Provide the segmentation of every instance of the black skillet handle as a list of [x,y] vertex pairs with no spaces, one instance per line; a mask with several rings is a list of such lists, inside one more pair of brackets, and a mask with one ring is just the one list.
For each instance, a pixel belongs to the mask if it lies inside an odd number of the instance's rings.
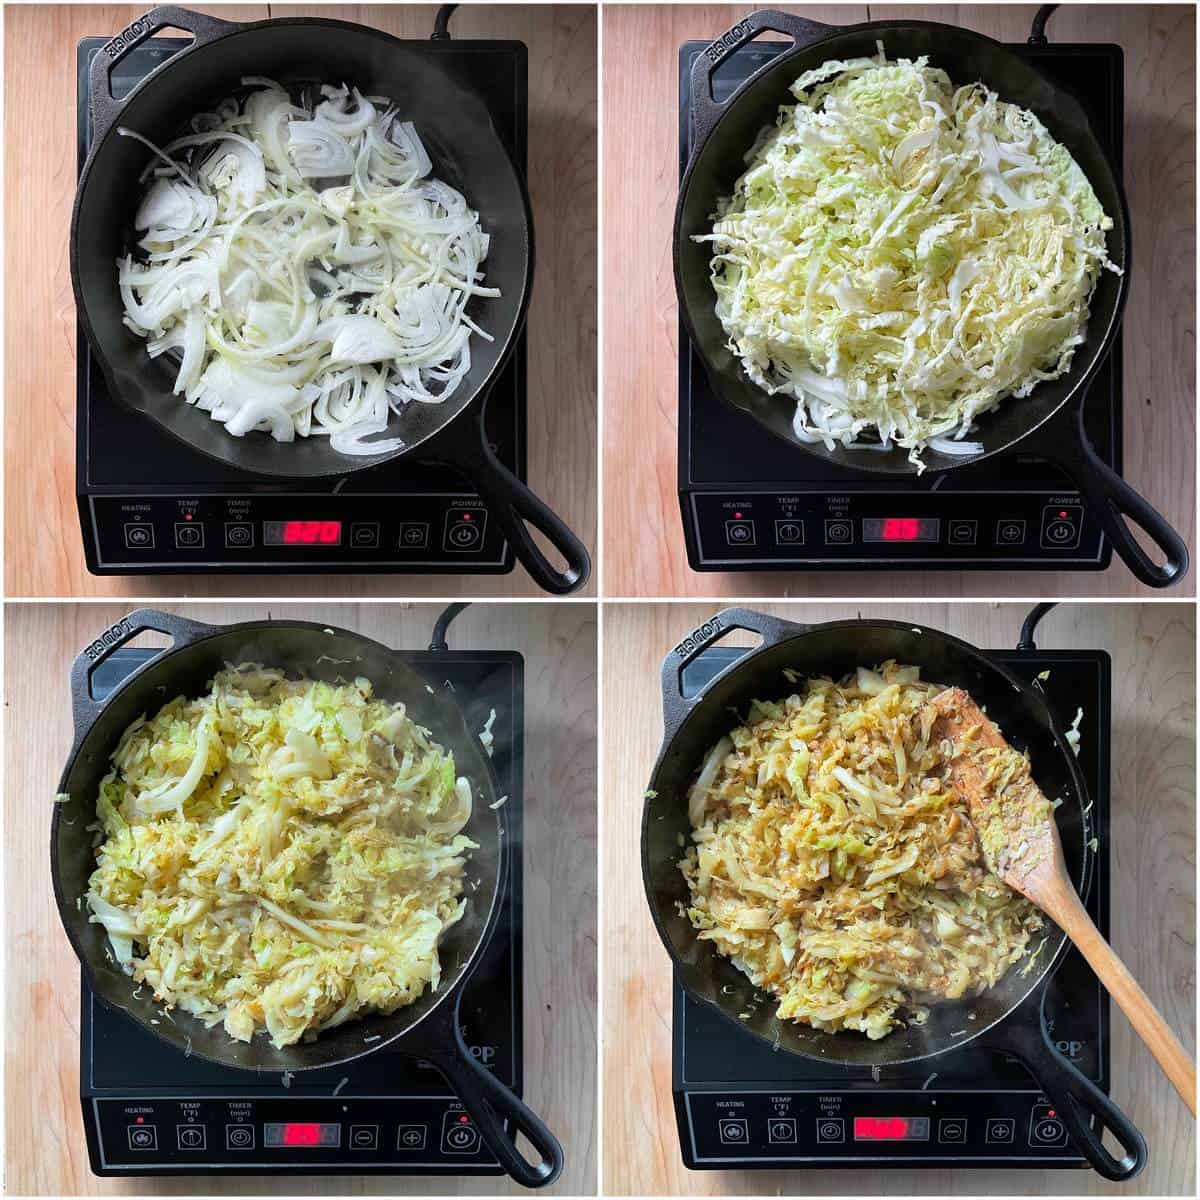
[[180,7],[168,5],[156,7],[133,21],[94,55],[90,67],[91,110],[93,130],[93,144],[98,143],[115,120],[124,104],[113,97],[111,89],[111,73],[118,63],[133,49],[162,29],[175,28],[192,33],[196,47],[211,42],[236,27],[235,23]]
[[81,741],[103,707],[103,703],[92,698],[90,684],[91,674],[116,650],[144,631],[155,631],[173,638],[172,646],[164,648],[160,653],[192,643],[213,632],[217,627],[188,619],[169,612],[147,608],[133,611],[112,625],[78,654],[71,667],[70,682],[76,745]]
[[[541,1188],[552,1184],[561,1174],[564,1158],[561,1144],[541,1119],[490,1071],[478,1063],[464,1040],[459,1017],[460,992],[453,1013],[454,1043],[444,1054],[428,1058],[445,1076],[474,1123],[483,1141],[510,1177],[527,1188]],[[540,1157],[536,1163],[529,1161],[515,1142],[518,1133],[528,1141]],[[504,1128],[504,1120],[509,1121],[509,1131]]]
[[780,11],[767,9],[752,12],[708,45],[694,60],[691,72],[691,108],[696,145],[703,141],[726,107],[713,99],[711,79],[717,68],[734,52],[766,31],[778,32],[791,38],[798,47],[822,40],[837,31],[838,27],[813,21]]
[[[560,517],[501,462],[492,450],[480,425],[477,435],[458,438],[454,446],[455,463],[468,473],[492,515],[498,520],[522,564],[539,586],[551,594],[566,595],[583,587],[591,573],[591,561],[586,547]],[[566,570],[560,570],[549,561],[531,535],[528,525],[533,526],[547,537],[566,562]]]
[[772,645],[808,627],[755,610],[733,607],[721,611],[683,638],[664,659],[661,676],[664,716],[665,741],[669,741],[695,703],[694,699],[685,698],[682,691],[682,672],[689,662],[731,630],[739,629],[758,634],[762,639],[762,646]]
[[[1189,556],[1186,544],[1166,519],[1098,456],[1084,429],[1082,405],[1077,407],[1073,435],[1066,435],[1056,448],[1058,461],[1079,488],[1091,512],[1095,514],[1119,555],[1138,580],[1150,587],[1163,588],[1181,582],[1188,570]],[[1143,530],[1163,552],[1166,560],[1161,564],[1154,562],[1134,537],[1128,524],[1130,520]]]
[[[1052,1045],[1043,1020],[1032,1013],[1033,1020],[1011,1019],[1003,1024],[1003,1035],[992,1044],[1017,1058],[1029,1069],[1052,1104],[1075,1145],[1096,1171],[1107,1179],[1120,1182],[1131,1179],[1141,1172],[1148,1158],[1147,1145],[1141,1133],[1114,1102]],[[1107,1129],[1126,1153],[1121,1159],[1116,1159],[1102,1142]]]

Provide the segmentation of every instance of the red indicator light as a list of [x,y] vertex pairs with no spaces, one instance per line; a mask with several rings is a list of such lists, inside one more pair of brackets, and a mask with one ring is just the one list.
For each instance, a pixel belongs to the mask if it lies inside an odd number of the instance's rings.
[[284,523],[282,539],[284,545],[293,545],[336,544],[340,541],[341,523],[337,521],[314,521],[288,521]]
[[185,513],[184,516],[185,521],[189,521],[193,520],[193,515],[190,513]]
[[469,1123],[469,1116],[463,1113],[458,1119],[459,1124],[465,1124]]
[[1052,1109],[1048,1111],[1048,1117],[1052,1118],[1056,1118],[1057,1115],[1056,1110]]
[[471,513],[462,513],[462,520],[465,522],[469,522],[473,519]]
[[283,1146],[318,1146],[320,1141],[321,1126],[317,1123],[286,1123],[283,1128]]
[[1059,518],[1064,519],[1066,518],[1068,514],[1065,510],[1060,510],[1058,514]]
[[883,520],[882,536],[885,541],[912,541],[918,539],[920,531],[919,520],[915,518],[887,518]]
[[854,1117],[854,1138],[861,1140],[902,1140],[906,1138],[910,1128],[908,1119],[901,1117]]
[[740,511],[736,511],[734,514],[734,518],[739,520],[743,518],[743,513]]
[[145,1119],[142,1115],[135,1118],[137,1124],[141,1125],[145,1123]]

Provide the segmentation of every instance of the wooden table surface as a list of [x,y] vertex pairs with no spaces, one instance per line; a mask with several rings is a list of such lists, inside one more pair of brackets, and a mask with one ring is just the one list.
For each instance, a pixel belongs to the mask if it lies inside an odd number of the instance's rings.
[[[596,622],[594,605],[473,605],[450,628],[450,647],[518,650],[525,658],[525,1096],[564,1144],[567,1166],[553,1194],[594,1194],[596,1185]],[[98,1179],[89,1173],[79,1100],[79,970],[55,911],[46,850],[52,800],[71,740],[67,670],[76,652],[127,610],[111,604],[7,605],[5,846],[6,958],[6,1181],[9,1194],[273,1194],[282,1188],[274,1178]],[[439,606],[326,604],[298,607],[295,615],[356,630],[390,645],[425,649]],[[281,1190],[289,1194],[508,1194],[524,1190],[499,1178],[368,1177],[290,1178]],[[184,605],[172,610],[217,623],[265,616],[262,605]]]
[[[152,4],[127,6],[12,6],[5,12],[6,204],[6,593],[17,596],[279,596],[280,576],[94,577],[85,569],[75,497],[76,318],[69,271],[68,234],[76,180],[76,44],[84,36],[114,34]],[[595,379],[596,343],[596,11],[590,6],[483,6],[462,6],[451,21],[452,37],[519,39],[529,48],[529,170],[537,248],[536,274],[528,325],[528,479],[535,491],[554,507],[590,548],[595,546],[597,453]],[[291,576],[285,593],[295,596],[497,596],[542,594],[519,565],[509,576]],[[379,28],[401,37],[428,39],[436,5],[293,5],[226,5],[212,11],[235,21],[303,14],[334,17]]]
[[[604,5],[604,180],[602,204],[604,295],[604,527],[606,596],[689,597],[1147,595],[1119,561],[1103,573],[908,572],[889,574],[694,573],[687,563],[676,492],[677,312],[672,269],[672,219],[678,184],[678,48],[685,40],[716,37],[757,5],[620,6]],[[1195,351],[1195,18],[1193,6],[1062,5],[1048,26],[1053,41],[1119,42],[1125,49],[1125,179],[1133,220],[1133,272],[1124,328],[1124,476],[1172,521],[1190,545],[1194,544]],[[1035,5],[955,6],[770,5],[834,23],[912,16],[961,25],[1006,41],[1025,41]],[[1195,596],[1195,568],[1183,591]]]
[[[604,889],[602,921],[604,1190],[613,1195],[880,1195],[1195,1194],[1196,1124],[1114,1005],[1112,1043],[1113,1097],[1145,1134],[1151,1155],[1144,1173],[1130,1185],[1111,1185],[1092,1171],[993,1171],[689,1172],[681,1165],[671,1093],[671,971],[635,875],[643,794],[662,737],[658,663],[680,639],[712,615],[717,605],[605,605],[603,636],[603,741],[621,752],[606,754],[603,767],[602,870],[606,880],[623,878],[624,885]],[[1192,604],[1067,605],[1052,612],[1038,629],[1038,644],[1048,648],[1105,648],[1113,665],[1112,796],[1112,944],[1193,1054],[1196,993],[1195,616]],[[1014,647],[1026,606],[1010,604],[840,605],[815,603],[760,606],[807,622],[872,614],[942,628],[981,646]]]

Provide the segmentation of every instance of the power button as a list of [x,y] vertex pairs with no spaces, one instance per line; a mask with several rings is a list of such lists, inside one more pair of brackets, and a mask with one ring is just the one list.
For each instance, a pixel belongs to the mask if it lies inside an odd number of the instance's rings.
[[1067,1131],[1056,1109],[1049,1105],[1035,1105],[1031,1114],[1029,1129],[1029,1142],[1031,1146],[1064,1146],[1067,1140]]
[[443,544],[446,551],[454,553],[468,553],[478,550],[483,543],[487,517],[486,509],[453,509],[446,514]]
[[454,1154],[471,1154],[479,1148],[480,1139],[478,1131],[465,1112],[457,1111],[448,1111],[445,1115],[443,1123],[442,1146],[444,1152]]
[[1041,544],[1043,548],[1064,550],[1077,548],[1080,542],[1082,523],[1082,505],[1048,505],[1043,508],[1041,531]]

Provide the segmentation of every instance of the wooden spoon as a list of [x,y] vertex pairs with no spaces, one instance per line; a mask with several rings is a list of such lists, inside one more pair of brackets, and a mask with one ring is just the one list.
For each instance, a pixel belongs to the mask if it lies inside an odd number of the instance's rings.
[[965,801],[990,870],[1052,918],[1080,950],[1193,1114],[1196,1110],[1196,1068],[1178,1038],[1093,923],[1068,876],[1051,805],[1030,776],[1028,760],[1011,748],[995,725],[962,688],[950,688],[929,702],[935,714],[932,737],[951,743],[948,780]]

